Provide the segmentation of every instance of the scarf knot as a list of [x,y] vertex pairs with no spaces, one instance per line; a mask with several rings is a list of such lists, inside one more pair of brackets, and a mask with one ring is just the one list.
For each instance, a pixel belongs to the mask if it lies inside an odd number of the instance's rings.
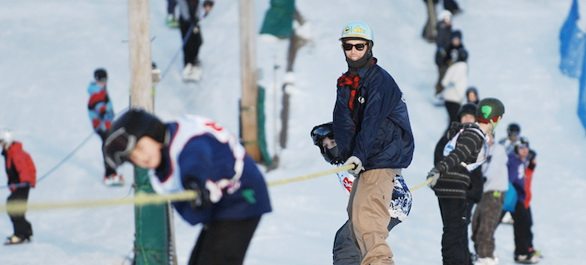
[[339,78],[338,79],[338,88],[342,88],[347,87],[350,89],[350,96],[348,102],[348,106],[351,111],[355,110],[354,109],[354,104],[356,96],[360,83],[360,76],[356,74],[346,73]]

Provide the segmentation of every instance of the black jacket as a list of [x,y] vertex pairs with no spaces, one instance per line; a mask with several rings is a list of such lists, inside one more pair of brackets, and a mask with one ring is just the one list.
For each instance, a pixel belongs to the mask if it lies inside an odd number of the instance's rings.
[[[460,163],[471,164],[477,161],[480,152],[485,142],[483,133],[476,124],[468,124],[452,123],[446,134],[438,142],[435,149],[434,163],[436,168],[440,173],[440,177],[433,189],[438,197],[443,198],[452,198],[477,200],[479,190],[482,191],[482,182],[479,175],[473,175],[479,178],[475,181],[471,180],[471,173]],[[461,130],[462,130],[456,141],[455,149],[446,156],[443,156],[443,150],[449,140],[453,138]],[[473,187],[472,182],[476,183]]]

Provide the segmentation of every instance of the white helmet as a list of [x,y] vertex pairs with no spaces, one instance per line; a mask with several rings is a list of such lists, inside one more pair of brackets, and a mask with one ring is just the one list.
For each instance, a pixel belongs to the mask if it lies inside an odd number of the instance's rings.
[[445,20],[451,21],[452,15],[452,13],[448,10],[445,10],[441,11],[439,15],[439,19],[440,21]]
[[0,129],[0,144],[3,146],[10,146],[12,143],[14,139],[11,131],[7,129]]
[[374,40],[373,32],[369,25],[361,21],[355,21],[349,23],[344,27],[342,32],[341,35],[340,40],[347,38],[360,38],[371,41],[375,41]]

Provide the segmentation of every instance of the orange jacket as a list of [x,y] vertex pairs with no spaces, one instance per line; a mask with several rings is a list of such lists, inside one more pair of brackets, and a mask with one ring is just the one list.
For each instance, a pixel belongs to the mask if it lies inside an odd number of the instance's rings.
[[2,153],[5,157],[5,167],[8,178],[8,184],[29,183],[31,187],[35,187],[36,183],[36,170],[35,166],[31,157],[27,152],[23,150],[22,143],[16,141],[11,144],[9,148]]
[[533,166],[527,167],[525,170],[525,179],[524,186],[526,195],[525,197],[524,204],[525,208],[529,208],[532,196],[532,190],[531,188],[532,178],[535,166],[535,161],[531,161],[532,164],[533,162]]

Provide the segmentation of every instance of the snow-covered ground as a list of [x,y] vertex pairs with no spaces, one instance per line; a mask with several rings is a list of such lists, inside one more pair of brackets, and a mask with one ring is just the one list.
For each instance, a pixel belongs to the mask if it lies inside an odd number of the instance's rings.
[[[485,1],[459,0],[464,12],[455,18],[454,25],[463,30],[464,42],[470,53],[470,82],[480,90],[481,97],[494,96],[503,100],[507,109],[502,125],[497,130],[497,137],[504,137],[506,124],[517,121],[539,155],[534,181],[534,244],[546,255],[541,264],[582,264],[579,254],[586,246],[583,225],[586,221],[584,209],[586,179],[580,165],[586,161],[586,139],[576,115],[577,81],[561,75],[558,69],[558,33],[572,1],[522,0],[499,0]],[[92,133],[86,112],[87,85],[96,66],[109,69],[109,91],[116,111],[127,107],[129,80],[126,1],[2,0],[0,12],[0,74],[0,127],[13,128],[16,137],[32,155],[42,176]],[[423,181],[432,164],[433,148],[446,123],[445,109],[430,105],[436,71],[433,61],[434,46],[419,38],[426,11],[421,1],[348,0],[328,1],[297,0],[297,6],[312,26],[313,41],[299,52],[296,64],[296,87],[292,91],[290,130],[287,148],[280,153],[280,167],[265,176],[269,180],[306,174],[328,168],[307,135],[313,126],[330,120],[335,96],[335,80],[346,68],[338,40],[342,25],[348,21],[362,18],[375,30],[374,53],[380,64],[394,76],[407,99],[416,142],[414,161],[405,172],[406,181],[413,186]],[[152,58],[163,71],[171,63],[171,69],[156,90],[156,112],[165,119],[186,113],[195,113],[213,118],[235,133],[238,129],[237,102],[239,96],[238,1],[218,1],[212,13],[202,23],[204,37],[201,58],[205,71],[200,84],[181,83],[182,54],[172,61],[180,46],[179,32],[164,27],[165,1],[151,0]],[[330,264],[334,232],[345,222],[347,196],[332,176],[273,188],[271,194],[274,211],[264,217],[248,252],[246,264]],[[133,207],[123,206],[106,208],[29,212],[27,217],[32,222],[35,234],[33,244],[0,248],[0,264],[120,264],[133,245]],[[30,203],[133,196],[130,187],[106,188],[101,183],[100,139],[95,135],[69,160],[40,182],[31,193]],[[440,264],[441,221],[435,196],[428,188],[415,191],[413,209],[407,221],[394,229],[389,238],[397,264]],[[258,40],[258,64],[262,71],[260,82],[267,90],[267,129],[271,146],[276,112],[274,106],[274,78],[282,82],[286,42],[271,43]],[[175,222],[177,250],[180,265],[186,263],[200,228],[187,225],[176,215]],[[503,264],[513,264],[512,227],[504,225],[497,230],[497,253]],[[4,213],[0,217],[0,235],[13,232],[9,218]],[[256,1],[257,26],[261,23],[269,1]],[[124,166],[121,171],[131,181],[132,167]],[[3,198],[10,193],[4,187],[0,193]],[[281,67],[274,73],[275,63]]]

